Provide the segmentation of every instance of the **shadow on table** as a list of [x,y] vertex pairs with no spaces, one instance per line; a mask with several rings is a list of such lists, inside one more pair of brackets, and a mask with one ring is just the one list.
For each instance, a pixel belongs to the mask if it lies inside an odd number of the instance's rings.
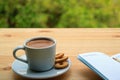
[[[45,79],[44,80],[68,80],[68,78],[70,75],[69,76],[70,71],[71,70],[68,71],[65,73],[59,76],[53,78]],[[20,76],[17,74],[13,72],[13,76],[14,80],[42,80],[44,79],[35,79],[27,78]]]

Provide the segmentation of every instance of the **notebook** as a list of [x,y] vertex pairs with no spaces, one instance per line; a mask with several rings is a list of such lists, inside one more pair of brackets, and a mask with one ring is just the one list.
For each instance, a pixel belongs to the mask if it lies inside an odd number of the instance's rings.
[[103,53],[99,52],[88,52],[90,53],[86,53],[80,54],[78,55],[78,59],[91,69],[99,75],[105,80],[120,80],[120,63],[118,61],[120,60],[116,61],[114,59],[119,56],[120,59],[120,54],[118,55],[114,55],[113,57],[109,57],[109,56]]

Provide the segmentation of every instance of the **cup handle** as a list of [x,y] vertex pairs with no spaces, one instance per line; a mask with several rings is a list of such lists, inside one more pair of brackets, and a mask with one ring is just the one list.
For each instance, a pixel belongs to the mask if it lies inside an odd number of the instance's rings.
[[28,61],[17,57],[16,54],[17,51],[21,49],[24,50],[25,50],[25,47],[23,46],[20,46],[16,47],[13,51],[13,55],[15,59],[16,57],[16,59],[25,63],[28,63]]

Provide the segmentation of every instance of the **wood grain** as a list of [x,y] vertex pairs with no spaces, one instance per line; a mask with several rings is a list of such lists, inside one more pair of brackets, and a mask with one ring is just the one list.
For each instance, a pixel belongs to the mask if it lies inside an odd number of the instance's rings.
[[[47,29],[36,28],[30,29],[32,28],[15,28],[17,29],[11,28],[9,29],[5,28],[1,28],[0,31],[0,80],[30,80],[32,79],[27,79],[15,74],[11,69],[11,65],[15,59],[13,58],[12,53],[13,50],[16,46],[21,45],[23,44],[26,39],[38,36],[47,36],[55,38],[57,41],[57,52],[63,52],[70,57],[71,61],[72,61],[72,65],[69,71],[65,73],[66,74],[54,78],[48,79],[46,80],[102,80],[99,76],[82,63],[81,62],[77,60],[77,55],[83,53],[87,52],[91,52],[96,51],[103,52],[110,56],[120,52],[120,29],[118,28],[101,28],[103,29],[96,28],[92,29],[94,28],[59,28],[45,28]],[[18,54],[19,52],[18,56],[20,56],[24,54],[24,51],[19,51]]]

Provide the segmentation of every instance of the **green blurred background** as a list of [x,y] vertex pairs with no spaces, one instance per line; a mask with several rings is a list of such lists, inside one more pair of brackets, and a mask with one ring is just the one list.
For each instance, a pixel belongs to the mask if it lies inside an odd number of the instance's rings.
[[120,26],[120,0],[0,0],[0,27],[3,28],[71,28],[69,27],[75,28],[79,28],[77,27],[84,28],[119,28]]

